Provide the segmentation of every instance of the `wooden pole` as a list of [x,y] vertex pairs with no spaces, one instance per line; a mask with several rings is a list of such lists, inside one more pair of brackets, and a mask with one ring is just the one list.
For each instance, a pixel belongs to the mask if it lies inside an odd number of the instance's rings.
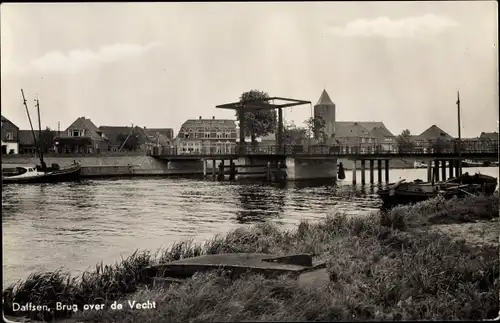
[[459,91],[457,91],[457,100],[456,105],[457,103],[458,127],[458,154],[459,158],[458,165],[458,170],[459,174],[455,175],[458,176],[462,175],[462,167],[461,148],[461,123],[460,106],[460,102]]
[[34,130],[29,112],[26,101],[23,89],[21,89],[22,96],[23,100],[23,103],[26,109],[27,114],[31,129],[35,146],[37,149],[39,153],[39,156],[41,156],[40,151],[40,149],[37,143],[37,141]]
[[39,135],[40,157],[42,169],[45,168],[45,164],[43,160],[43,144],[42,137],[41,122],[39,104],[39,100],[37,95],[36,102],[38,118],[39,134]]

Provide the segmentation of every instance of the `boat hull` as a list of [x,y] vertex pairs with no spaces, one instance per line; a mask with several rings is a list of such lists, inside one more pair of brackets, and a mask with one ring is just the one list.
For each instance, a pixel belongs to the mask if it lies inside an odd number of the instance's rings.
[[17,184],[40,183],[54,183],[61,182],[76,181],[80,179],[81,173],[81,168],[80,164],[75,166],[69,167],[64,169],[56,170],[48,172],[42,175],[21,177],[22,176],[8,176],[2,177],[2,184]]
[[485,195],[492,195],[495,191],[497,187],[497,182],[496,178],[490,176],[479,174],[471,176],[467,173],[461,176],[451,179],[445,182],[435,184],[421,182],[405,183],[400,182],[392,185],[388,188],[379,191],[378,194],[383,203],[383,208],[389,208],[398,205],[412,204],[424,201],[440,195],[447,199],[455,197],[461,198],[470,195],[484,194]]

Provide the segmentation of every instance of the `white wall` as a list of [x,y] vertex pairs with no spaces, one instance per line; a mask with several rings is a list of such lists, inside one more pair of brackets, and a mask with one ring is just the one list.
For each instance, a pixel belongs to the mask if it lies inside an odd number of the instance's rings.
[[6,148],[7,154],[9,154],[11,150],[14,150],[14,154],[18,154],[19,152],[19,144],[14,142],[3,142],[2,140],[1,145],[3,146],[7,146],[7,150]]

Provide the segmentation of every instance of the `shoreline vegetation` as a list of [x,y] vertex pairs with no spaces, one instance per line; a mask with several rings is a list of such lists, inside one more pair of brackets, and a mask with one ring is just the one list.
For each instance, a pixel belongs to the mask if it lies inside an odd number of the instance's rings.
[[[26,280],[18,282],[3,291],[3,310],[6,317],[23,316],[39,321],[82,322],[163,322],[222,321],[333,321],[356,320],[477,320],[496,318],[499,314],[499,278],[500,270],[498,238],[499,196],[497,191],[493,196],[479,196],[448,200],[437,198],[409,206],[398,206],[385,213],[377,212],[369,216],[357,217],[335,214],[315,223],[301,222],[295,230],[285,231],[270,223],[265,223],[246,228],[239,228],[223,236],[217,236],[201,245],[188,242],[175,243],[170,249],[156,252],[138,252],[114,265],[97,265],[95,270],[86,272],[79,278],[60,271],[31,274]],[[327,261],[328,282],[314,287],[303,286],[291,278],[267,279],[258,275],[248,275],[232,281],[220,272],[197,274],[181,283],[167,287],[146,285],[142,273],[147,266],[205,254],[231,253],[236,252],[255,252],[282,255],[294,253],[309,253],[317,260]],[[77,312],[72,310],[13,312],[13,304],[55,307],[56,302],[79,307]],[[128,300],[139,302],[155,302],[154,309],[129,309]],[[106,309],[82,311],[84,304],[106,304]],[[123,304],[123,310],[112,310],[109,305],[115,302]]]

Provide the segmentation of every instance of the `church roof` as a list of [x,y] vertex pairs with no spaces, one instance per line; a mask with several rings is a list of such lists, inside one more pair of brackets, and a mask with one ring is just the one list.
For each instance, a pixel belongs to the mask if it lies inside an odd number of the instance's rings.
[[316,105],[326,105],[333,106],[334,104],[330,98],[328,94],[325,89],[324,89]]

